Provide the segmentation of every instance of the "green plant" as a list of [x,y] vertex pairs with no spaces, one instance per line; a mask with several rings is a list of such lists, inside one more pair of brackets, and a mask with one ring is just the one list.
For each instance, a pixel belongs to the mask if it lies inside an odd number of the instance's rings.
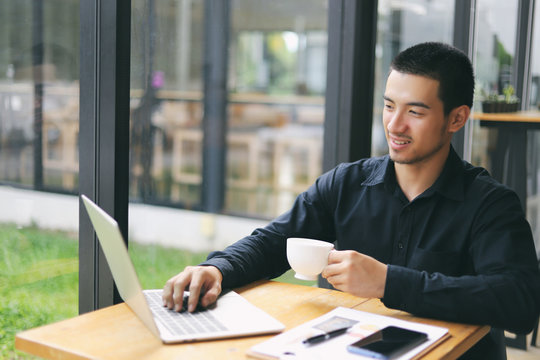
[[515,94],[515,90],[513,86],[509,84],[508,84],[503,88],[504,100],[505,102],[510,104],[513,103],[517,103],[519,100]]
[[477,94],[479,94],[480,101],[482,102],[482,108],[483,112],[489,113],[498,112],[514,112],[518,110],[519,106],[519,98],[515,94],[515,90],[513,86],[507,83],[503,89],[503,94],[499,94],[495,92],[488,92],[482,87],[478,90]]

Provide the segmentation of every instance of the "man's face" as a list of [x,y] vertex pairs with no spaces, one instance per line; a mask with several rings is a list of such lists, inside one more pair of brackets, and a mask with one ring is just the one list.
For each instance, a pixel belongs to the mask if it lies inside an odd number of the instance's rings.
[[406,74],[392,70],[387,80],[384,98],[383,122],[391,159],[400,164],[419,164],[423,162],[427,162],[443,151],[451,139],[451,135],[447,130],[447,119],[444,115],[443,104],[438,95],[439,81],[422,76]]

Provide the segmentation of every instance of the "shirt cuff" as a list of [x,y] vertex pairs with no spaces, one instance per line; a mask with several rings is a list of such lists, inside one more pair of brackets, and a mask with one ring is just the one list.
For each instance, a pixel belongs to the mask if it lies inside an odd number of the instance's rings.
[[413,313],[416,307],[419,306],[421,282],[422,282],[422,275],[420,271],[396,265],[388,265],[387,275],[385,287],[384,298],[381,299],[384,305],[390,308],[401,310]]

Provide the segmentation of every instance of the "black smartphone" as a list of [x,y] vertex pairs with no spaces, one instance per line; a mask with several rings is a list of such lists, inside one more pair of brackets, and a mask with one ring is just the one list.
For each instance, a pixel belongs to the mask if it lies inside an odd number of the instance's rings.
[[394,326],[388,326],[352,344],[347,347],[348,351],[354,353],[378,359],[392,359],[405,353],[427,340],[427,334]]

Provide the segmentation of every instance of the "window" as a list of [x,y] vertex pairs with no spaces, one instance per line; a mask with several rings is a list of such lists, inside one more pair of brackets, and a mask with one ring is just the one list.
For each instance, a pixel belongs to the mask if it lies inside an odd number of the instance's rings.
[[[64,195],[75,193],[78,187],[79,63],[79,2],[75,0],[30,1],[26,0],[5,0],[0,3],[0,201],[0,246],[2,250],[0,257],[0,325],[2,332],[0,339],[0,358],[19,358],[13,349],[13,338],[16,332],[76,315],[78,308],[77,288],[78,268],[78,247],[76,234],[78,226],[78,204],[76,196]],[[64,229],[59,231],[49,229]]]
[[293,1],[233,0],[232,5],[232,26],[229,51],[229,80],[227,175],[225,212],[255,217],[272,218],[289,209],[297,195],[313,183],[322,170],[322,146],[324,115],[324,98],[326,82],[327,34],[327,0],[314,1],[298,0]]
[[[266,222],[257,219],[274,217],[291,206],[296,196],[310,185],[321,174],[324,113],[324,96],[326,83],[327,1],[290,1],[234,0],[228,3],[219,3],[220,11],[209,15],[205,7],[213,4],[200,0],[153,1],[149,0],[132,0],[130,135],[130,194],[129,223],[130,251],[145,287],[161,287],[166,280],[187,265],[201,262],[209,250],[218,249],[246,235]],[[225,118],[217,119],[226,128],[224,172],[214,171],[225,185],[222,208],[217,210],[221,215],[206,213],[204,199],[209,190],[205,185],[205,158],[217,155],[205,148],[204,139],[222,136],[214,127],[204,127],[205,105],[215,109],[220,104],[208,103],[213,97],[204,86],[205,76],[204,63],[209,68],[222,61],[224,56],[229,64],[220,76],[228,79],[223,89],[226,93]],[[215,16],[228,25],[229,31],[218,41],[227,43],[226,52],[210,56],[205,48],[213,22],[208,16]],[[210,158],[208,164],[216,164],[216,159]]]
[[[540,258],[540,155],[540,131],[534,130],[528,132],[527,167],[528,171],[527,208],[527,217],[531,225],[536,243],[537,252]],[[531,57],[531,80],[529,94],[530,98],[528,111],[533,111],[540,112],[540,7],[537,1],[536,5],[534,19],[534,31],[532,40]]]
[[[518,1],[499,1],[495,7],[491,1],[479,1],[477,5],[479,10],[477,16],[475,49],[476,99],[473,111],[481,111],[481,105],[478,100],[487,96],[502,96],[504,89],[510,86],[515,86],[515,74],[511,74],[514,68],[518,7]],[[497,129],[482,128],[477,120],[472,123],[471,152],[471,162],[476,165],[484,167],[492,172],[498,179],[501,170],[497,168],[497,164],[491,161],[496,150]]]
[[132,5],[131,76],[130,181],[130,199],[149,203],[180,206],[186,208],[200,207],[202,172],[202,152],[201,141],[203,65],[203,1],[159,1],[133,0]]
[[436,41],[452,43],[454,16],[454,0],[436,1],[423,0],[407,1],[398,1],[380,0],[378,7],[378,26],[376,52],[375,89],[372,135],[372,155],[377,156],[388,153],[387,145],[382,124],[383,93],[390,64],[393,58],[401,51],[419,42]]

